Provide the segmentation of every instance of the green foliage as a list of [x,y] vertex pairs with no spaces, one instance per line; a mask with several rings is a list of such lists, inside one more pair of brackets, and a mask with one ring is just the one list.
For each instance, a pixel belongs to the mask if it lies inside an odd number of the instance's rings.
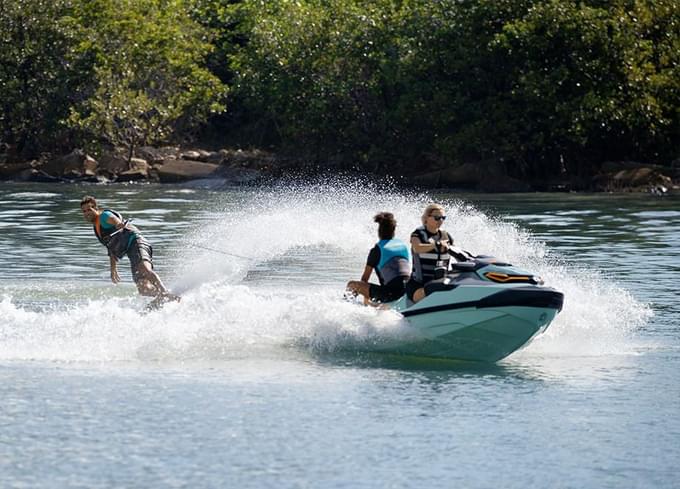
[[63,126],[59,123],[68,113],[68,108],[76,99],[85,81],[84,73],[88,68],[90,60],[76,49],[83,31],[72,16],[71,0],[1,0],[0,5],[0,96],[0,141],[16,145],[20,152],[30,156],[56,143],[59,136],[63,136]]
[[666,162],[680,153],[678,59],[680,51],[680,11],[675,0],[646,1],[480,0],[380,0],[376,1],[344,0],[245,0],[240,6],[248,43],[230,58],[236,76],[235,95],[245,97],[250,111],[272,121],[284,143],[325,153],[342,150],[359,160],[408,159],[422,154],[447,165],[490,159],[504,161],[512,174],[525,177],[547,177],[565,170],[575,173],[609,158],[638,158],[650,161]]
[[[511,174],[524,178],[548,178],[562,172],[591,174],[606,159],[635,159],[666,164],[680,155],[680,11],[676,0],[87,0],[0,0],[0,139],[35,151],[49,147],[103,143],[127,147],[192,137],[197,127],[229,128],[231,141],[279,144],[325,161],[332,159],[388,172],[420,160],[425,169],[486,160],[502,161]],[[230,87],[230,111],[220,119],[213,116],[224,111],[226,84]]]
[[609,158],[638,158],[665,161],[677,154],[679,69],[680,65],[680,12],[675,1],[643,2],[565,2],[553,0],[539,3],[523,17],[506,24],[494,41],[494,47],[507,61],[510,86],[509,100],[524,111],[515,113],[514,123],[528,129],[521,139],[527,143],[527,153],[547,159],[552,151],[598,160]]
[[206,41],[208,35],[189,15],[188,5],[182,0],[135,0],[99,1],[82,0],[76,13],[89,32],[81,45],[81,50],[95,54],[94,78],[93,92],[80,104],[71,108],[70,124],[81,129],[93,139],[128,148],[130,156],[135,145],[152,144],[168,140],[171,135],[185,134],[198,124],[205,122],[210,114],[223,110],[224,85],[201,64],[213,46]]
[[27,154],[34,154],[41,149],[84,144],[92,142],[126,146],[130,151],[138,144],[151,144],[169,139],[186,137],[212,114],[223,111],[226,88],[204,63],[211,50],[210,33],[189,15],[194,4],[186,0],[2,0],[0,6],[0,77],[0,140],[15,144]]
[[207,67],[225,83],[231,83],[233,74],[226,60],[234,53],[237,48],[246,42],[245,34],[241,28],[242,18],[239,6],[240,0],[194,0],[190,10],[192,18],[210,32],[215,49],[210,52],[207,59]]
[[374,153],[389,150],[388,140],[395,137],[390,118],[396,102],[392,97],[400,80],[395,76],[399,68],[399,47],[393,35],[393,26],[403,23],[408,1],[401,5],[387,0],[360,2],[346,0],[282,2],[246,1],[243,5],[249,43],[231,59],[233,69],[238,76],[235,90],[244,95],[251,109],[274,121],[281,139],[325,151],[352,151],[364,158],[370,158]]

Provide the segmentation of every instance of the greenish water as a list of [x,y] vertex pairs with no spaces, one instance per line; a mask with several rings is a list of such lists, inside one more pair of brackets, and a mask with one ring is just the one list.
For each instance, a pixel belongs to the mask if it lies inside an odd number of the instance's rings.
[[[393,316],[340,301],[345,281],[360,275],[366,255],[376,238],[371,216],[380,210],[393,210],[399,221],[398,236],[407,237],[429,197],[384,192],[352,182],[335,183],[250,190],[204,186],[102,186],[1,184],[0,189],[0,483],[1,487],[473,487],[675,487],[679,479],[680,317],[676,288],[680,261],[680,199],[635,195],[530,194],[526,195],[437,195],[450,211],[446,226],[464,248],[497,256],[539,273],[551,285],[565,292],[565,309],[542,337],[497,365],[477,365],[375,356],[362,353],[365,345],[404,326]],[[109,283],[107,256],[79,212],[78,201],[87,192],[133,219],[153,244],[157,272],[185,299],[147,315],[123,263],[121,286]]]

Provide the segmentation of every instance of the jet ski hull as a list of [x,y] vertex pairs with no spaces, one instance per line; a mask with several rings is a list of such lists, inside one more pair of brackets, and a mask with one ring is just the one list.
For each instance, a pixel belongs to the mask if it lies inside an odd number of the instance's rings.
[[[375,348],[379,351],[397,354],[471,361],[496,362],[525,346],[536,336],[544,331],[562,308],[564,295],[556,290],[538,284],[539,279],[511,267],[490,267],[485,264],[479,264],[476,270],[461,274],[450,281],[450,288],[432,293],[416,304],[409,303],[404,296],[390,306],[402,314],[412,327],[414,337],[391,341]],[[496,273],[501,270],[510,276],[530,277],[526,283],[494,283],[484,278],[491,268]]]
[[499,361],[527,344],[538,334],[544,331],[557,314],[557,310],[526,307],[504,307],[506,308],[479,310],[475,308],[459,309],[454,312],[448,311],[435,312],[420,316],[408,318],[409,322],[419,333],[420,339],[412,338],[405,342],[386,345],[378,350],[394,353],[418,356],[488,362]]

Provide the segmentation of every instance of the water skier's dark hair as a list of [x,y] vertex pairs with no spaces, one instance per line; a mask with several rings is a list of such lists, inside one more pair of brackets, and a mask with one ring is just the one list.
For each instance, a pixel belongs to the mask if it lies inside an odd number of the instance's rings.
[[97,202],[94,196],[86,195],[81,199],[80,206],[81,207],[86,204],[91,203],[92,203],[95,208],[97,208]]

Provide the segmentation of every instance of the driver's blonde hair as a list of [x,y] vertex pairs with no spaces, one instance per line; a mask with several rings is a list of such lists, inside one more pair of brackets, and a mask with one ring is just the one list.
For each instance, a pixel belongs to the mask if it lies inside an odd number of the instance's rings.
[[427,218],[434,212],[432,211],[438,210],[443,213],[445,212],[445,211],[444,207],[438,204],[429,204],[425,209],[422,216],[421,217],[422,224],[425,225],[426,223]]

